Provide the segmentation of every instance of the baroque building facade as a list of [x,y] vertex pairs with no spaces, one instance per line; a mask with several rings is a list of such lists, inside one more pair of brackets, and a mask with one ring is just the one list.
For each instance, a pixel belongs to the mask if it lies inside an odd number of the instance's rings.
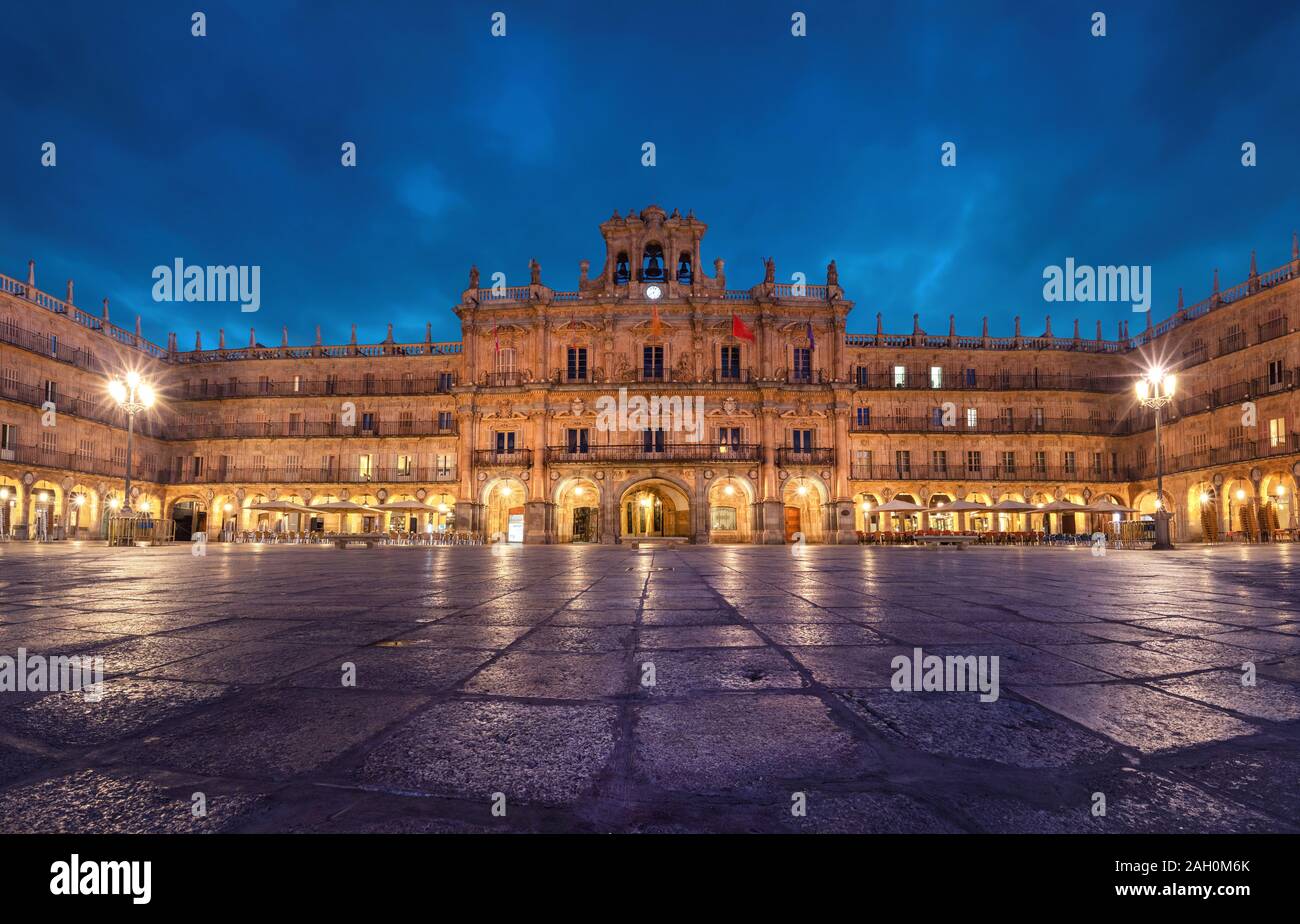
[[[703,267],[704,222],[652,206],[600,224],[606,254],[598,269],[583,259],[576,291],[549,288],[533,261],[528,285],[482,284],[476,268],[455,309],[463,331],[459,342],[396,342],[391,328],[381,344],[327,343],[263,345],[250,330],[248,343],[179,349],[175,333],[163,347],[112,321],[107,299],[98,313],[77,307],[71,281],[61,298],[39,289],[31,262],[25,281],[0,275],[0,533],[17,538],[102,537],[108,507],[122,500],[127,420],[106,395],[106,377],[134,369],[156,386],[160,403],[136,418],[132,506],[178,523],[178,535],[254,529],[271,516],[255,506],[274,499],[311,505],[346,498],[365,505],[415,498],[430,510],[355,518],[291,513],[291,529],[448,531],[523,542],[616,542],[649,535],[698,542],[856,542],[862,532],[896,527],[878,505],[899,498],[926,506],[916,526],[954,526],[942,505],[955,500],[1090,501],[1105,497],[1148,514],[1156,509],[1154,418],[1134,401],[1134,381],[1154,364],[1178,373],[1178,394],[1162,425],[1165,497],[1180,542],[1293,526],[1300,443],[1291,428],[1300,409],[1299,252],[1293,238],[1290,262],[1261,275],[1252,256],[1246,281],[1221,291],[1215,270],[1211,296],[1133,334],[1122,321],[1114,339],[1072,331],[1025,336],[1018,317],[1011,337],[944,332],[885,333],[880,314],[871,333],[850,333],[852,305],[831,263],[822,282],[778,282],[774,260],[750,289],[730,289],[722,259]],[[669,411],[645,428],[608,409],[636,407],[657,399]],[[1025,529],[1024,514],[972,513],[977,529]],[[1052,531],[1089,532],[1096,522],[1065,513],[1050,522]]]

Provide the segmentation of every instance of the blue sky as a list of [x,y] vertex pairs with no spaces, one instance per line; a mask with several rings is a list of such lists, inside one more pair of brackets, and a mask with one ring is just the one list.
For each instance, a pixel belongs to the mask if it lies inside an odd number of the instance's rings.
[[[1088,335],[1099,317],[1110,337],[1119,318],[1144,325],[1126,304],[1045,304],[1042,269],[1065,262],[1152,265],[1155,319],[1171,313],[1180,284],[1189,303],[1207,295],[1215,265],[1226,285],[1244,278],[1253,247],[1264,270],[1289,260],[1291,231],[1300,224],[1294,50],[1300,46],[1300,7],[1286,2],[980,2],[592,2],[213,2],[44,3],[7,9],[0,83],[0,272],[22,277],[34,257],[40,287],[59,294],[70,275],[83,308],[110,297],[118,324],[142,315],[146,335],[160,344],[172,330],[189,349],[197,329],[214,346],[218,327],[241,344],[254,324],[260,341],[309,342],[318,323],[327,342],[345,342],[353,322],[361,340],[381,340],[390,321],[399,340],[459,338],[453,305],[473,263],[523,284],[532,256],[553,288],[576,288],[579,259],[604,259],[597,225],[612,213],[655,203],[705,220],[704,263],[723,257],[732,288],[759,282],[762,256],[775,255],[779,281],[798,269],[819,282],[832,256],[855,308],[849,330],[871,332],[881,310],[887,331],[909,331],[914,311],[928,331],[944,332],[952,312],[961,331],[1009,333],[1014,314],[1036,335],[1049,312],[1059,335],[1079,316]],[[233,304],[158,304],[151,299],[152,268],[180,257],[191,263],[261,265],[262,309],[244,314]],[[197,5],[208,14],[208,37],[190,36],[190,13]],[[791,10],[808,13],[808,37],[790,36]],[[1107,37],[1090,36],[1090,14],[1108,12]],[[957,167],[938,165],[942,142],[958,144]],[[341,143],[358,144],[358,167],[339,165]],[[507,13],[507,37],[489,36],[494,10]],[[40,166],[42,142],[57,143],[58,166]],[[1241,166],[1241,143],[1258,145],[1258,167]],[[657,167],[641,166],[641,142],[657,144]]]

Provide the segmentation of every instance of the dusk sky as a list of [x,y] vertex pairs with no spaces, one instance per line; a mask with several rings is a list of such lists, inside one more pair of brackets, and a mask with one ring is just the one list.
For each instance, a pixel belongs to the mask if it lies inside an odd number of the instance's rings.
[[[24,279],[28,257],[36,259],[38,287],[59,295],[72,276],[79,306],[96,311],[106,295],[121,326],[142,314],[145,335],[161,345],[172,330],[188,350],[198,329],[210,348],[223,326],[232,345],[246,344],[251,323],[260,341],[310,343],[317,323],[326,342],[381,340],[390,321],[398,340],[460,339],[454,305],[472,264],[522,285],[535,256],[550,287],[573,290],[582,258],[598,273],[605,252],[597,227],[615,209],[678,208],[708,223],[703,262],[725,258],[729,287],[746,288],[762,280],[761,257],[775,256],[778,282],[800,270],[819,283],[832,257],[854,308],[849,331],[872,332],[880,310],[887,331],[910,332],[914,311],[929,331],[979,332],[981,315],[1003,336],[1019,313],[1027,336],[1041,333],[1047,313],[1061,336],[1078,316],[1088,337],[1099,317],[1109,337],[1123,318],[1138,332],[1146,321],[1126,304],[1046,304],[1042,296],[1044,266],[1063,263],[1152,265],[1155,320],[1169,315],[1182,285],[1189,303],[1207,296],[1216,265],[1225,286],[1244,279],[1254,247],[1262,271],[1285,263],[1300,215],[1294,51],[1300,46],[1300,7],[1293,2],[1046,2],[1033,9],[988,2],[524,2],[100,2],[8,4],[0,69],[0,272]],[[234,304],[158,304],[151,299],[152,267],[181,258],[192,264],[259,264],[263,307],[245,314]],[[808,13],[808,37],[790,36],[791,11]],[[190,36],[193,9],[207,13],[207,38]],[[1106,38],[1089,34],[1093,10],[1108,13]],[[340,166],[342,142],[358,144],[358,166]],[[957,167],[939,166],[944,141],[958,144]],[[507,37],[492,38],[490,15],[507,13]],[[1241,166],[1241,144],[1258,145],[1258,167]],[[641,166],[642,142],[657,145],[657,167]],[[41,166],[41,145],[56,142],[57,167]]]

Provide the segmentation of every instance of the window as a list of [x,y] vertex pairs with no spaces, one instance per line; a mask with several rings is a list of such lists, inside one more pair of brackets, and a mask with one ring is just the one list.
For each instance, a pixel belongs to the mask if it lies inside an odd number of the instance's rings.
[[516,357],[514,348],[499,348],[496,353],[495,362],[495,368],[497,373],[513,373],[515,370]]
[[289,414],[288,423],[288,431],[289,435],[298,435],[302,433],[302,414],[297,412],[293,412]]
[[301,390],[302,380],[300,375],[293,375],[292,388],[294,393],[300,393]]
[[1284,378],[1283,363],[1281,359],[1268,361],[1268,383],[1270,387],[1274,387],[1284,384]]
[[793,349],[793,372],[792,381],[801,382],[811,382],[811,349],[806,347],[798,347]]
[[567,380],[572,381],[585,381],[587,377],[587,349],[583,347],[568,347],[567,352]]
[[1045,451],[1039,450],[1034,453],[1033,471],[1037,474],[1045,474],[1047,470],[1046,455]]
[[1010,432],[1014,430],[1014,409],[1009,407],[1005,407],[1001,409],[1000,423],[1004,432]]
[[973,408],[966,408],[966,428],[972,430],[976,429],[978,425],[978,420],[977,409]]
[[902,450],[895,450],[895,459],[896,473],[898,477],[907,478],[911,478],[910,455],[910,451]]
[[972,388],[976,387],[977,381],[977,376],[975,368],[967,368],[965,371],[965,387]]
[[44,381],[43,392],[44,396],[43,400],[49,402],[57,402],[58,393],[57,388],[57,382],[48,379]]
[[870,407],[857,407],[855,413],[856,426],[860,428],[865,428],[869,427],[871,422],[870,417]]
[[57,451],[56,434],[47,430],[41,434],[41,448],[44,453],[53,453]]
[[93,457],[93,450],[91,440],[83,439],[79,441],[78,452],[78,456],[83,460],[87,460]]
[[658,380],[663,378],[663,346],[648,345],[643,347],[643,378],[649,380]]
[[440,454],[435,457],[436,478],[444,479],[450,477],[454,469],[454,456],[449,454]]
[[740,379],[740,347],[735,345],[720,347],[720,375],[722,379],[735,380]]
[[982,470],[982,457],[980,451],[967,451],[966,456],[966,473],[969,475],[976,474],[980,474]]
[[1004,474],[1014,475],[1016,471],[1016,455],[1014,451],[1003,451],[1001,454],[1001,466]]
[[711,529],[721,531],[733,531],[737,529],[737,512],[735,507],[713,506],[711,510]]
[[940,475],[946,475],[948,471],[947,460],[947,455],[945,450],[933,450],[931,458],[931,465],[933,470],[933,474]]
[[856,366],[856,385],[860,388],[865,388],[869,386],[869,372],[867,367],[863,366]]
[[791,431],[792,447],[795,452],[810,452],[813,448],[813,439],[814,431],[811,429],[797,429]]
[[375,420],[373,412],[364,412],[361,416],[361,430],[367,433],[373,433],[375,429]]
[[1283,447],[1286,443],[1285,422],[1284,418],[1273,418],[1269,420],[1269,444],[1271,448]]
[[272,391],[271,382],[268,376],[259,376],[259,392],[262,394],[268,394]]
[[411,476],[413,473],[413,457],[406,454],[397,455],[396,472],[398,476]]
[[413,427],[413,413],[410,411],[402,411],[399,415],[399,433],[404,434],[411,434]]
[[0,450],[6,450],[11,451],[17,448],[17,429],[16,425],[8,424],[0,424]]
[[1032,426],[1034,430],[1040,431],[1044,429],[1045,423],[1044,409],[1041,407],[1036,407],[1031,409],[1031,416]]
[[453,412],[449,411],[437,411],[437,427],[440,432],[452,432],[454,429]]
[[376,376],[372,373],[365,373],[363,376],[363,390],[365,394],[373,394],[376,390]]
[[290,480],[296,480],[299,475],[301,468],[301,461],[299,456],[291,454],[285,457],[285,462],[286,478]]
[[359,456],[358,473],[360,480],[370,480],[373,476],[373,456],[370,454],[362,454]]
[[585,428],[570,428],[566,430],[567,451],[571,453],[585,453],[589,451],[589,430]]
[[1242,448],[1245,443],[1245,437],[1244,428],[1239,425],[1228,427],[1228,444],[1230,449],[1236,450]]
[[326,375],[325,382],[325,393],[331,395],[336,393],[337,389],[337,375],[332,373]]
[[942,407],[933,407],[931,417],[931,428],[941,428],[944,426],[943,419],[944,413]]
[[1091,455],[1091,473],[1095,476],[1101,476],[1103,469],[1103,453],[1095,451]]
[[652,429],[647,429],[642,431],[643,452],[652,453],[661,453],[665,451],[666,445],[666,438],[665,431],[661,428]]
[[323,478],[332,479],[336,468],[336,458],[332,455],[324,455],[321,459],[321,474]]
[[1076,474],[1076,453],[1073,451],[1063,451],[1063,466],[1066,474]]
[[933,389],[938,389],[943,387],[943,369],[939,366],[931,366],[929,372],[930,387]]
[[738,449],[742,443],[742,428],[738,427],[720,427],[718,430],[718,444],[721,449]]
[[861,471],[865,473],[870,472],[873,461],[873,455],[872,450],[858,449],[854,451],[853,464]]
[[452,373],[448,372],[440,372],[438,378],[438,390],[441,392],[449,392],[454,382],[454,377]]
[[906,367],[901,365],[894,365],[892,372],[892,377],[893,387],[898,388],[905,388],[907,385],[907,374]]
[[512,453],[516,451],[516,431],[498,431],[495,435],[495,451],[500,454],[508,453]]

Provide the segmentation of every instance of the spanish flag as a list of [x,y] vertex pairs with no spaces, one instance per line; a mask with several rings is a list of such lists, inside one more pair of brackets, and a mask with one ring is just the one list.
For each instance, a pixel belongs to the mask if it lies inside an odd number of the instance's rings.
[[651,337],[657,338],[662,336],[662,323],[659,316],[657,306],[652,306],[652,316],[650,324],[649,333]]
[[743,322],[737,315],[733,313],[732,320],[732,335],[738,338],[744,339],[755,343],[755,335]]

